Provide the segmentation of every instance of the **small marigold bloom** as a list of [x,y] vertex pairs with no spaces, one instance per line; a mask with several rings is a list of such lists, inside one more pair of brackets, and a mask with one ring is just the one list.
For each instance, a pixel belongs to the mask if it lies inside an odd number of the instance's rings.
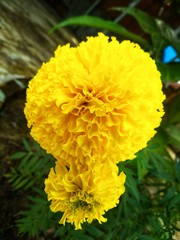
[[100,156],[96,159],[101,162],[108,156],[115,162],[123,161],[127,159],[133,159],[138,151],[146,146],[148,141],[155,135],[155,130],[160,124],[163,113],[163,108],[162,104],[164,97],[161,89],[162,85],[160,78],[160,74],[157,69],[154,60],[136,44],[126,41],[119,43],[113,36],[109,42],[109,38],[101,33],[96,37],[88,37],[86,42],[83,42],[75,48],[68,45],[58,47],[53,58],[41,67],[35,77],[30,81],[27,93],[27,101],[25,109],[25,114],[28,121],[28,126],[31,127],[31,134],[40,144],[44,148],[56,158],[61,159],[67,154],[73,157],[84,156],[88,159],[95,155]]
[[125,175],[123,172],[118,175],[118,168],[113,162],[109,161],[105,164],[98,163],[94,166],[88,167],[85,171],[77,167],[77,165],[73,164],[67,167],[63,162],[57,161],[55,169],[51,169],[48,177],[45,181],[45,192],[47,193],[49,202],[51,199],[51,206],[50,204],[51,211],[55,212],[60,211],[64,213],[59,223],[64,224],[66,221],[70,223],[75,225],[75,229],[81,229],[81,224],[86,221],[90,224],[96,218],[100,223],[108,220],[102,216],[105,212],[114,207],[119,203],[119,197],[123,194],[125,190],[124,185],[125,179]]

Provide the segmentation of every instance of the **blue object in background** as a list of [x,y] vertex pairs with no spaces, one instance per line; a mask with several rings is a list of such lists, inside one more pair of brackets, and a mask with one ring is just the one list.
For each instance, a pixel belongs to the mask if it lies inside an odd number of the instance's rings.
[[163,51],[162,62],[164,63],[168,63],[173,61],[176,62],[180,62],[180,58],[177,58],[177,53],[175,49],[170,45],[166,47]]

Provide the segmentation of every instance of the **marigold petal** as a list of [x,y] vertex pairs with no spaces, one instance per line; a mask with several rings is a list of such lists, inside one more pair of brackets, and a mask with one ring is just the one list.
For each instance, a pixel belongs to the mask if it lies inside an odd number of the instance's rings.
[[27,101],[25,109],[25,114],[28,121],[28,126],[31,127],[31,134],[40,144],[44,148],[56,158],[59,159],[66,153],[77,157],[80,155],[90,157],[95,154],[100,156],[98,161],[104,161],[107,157],[111,156],[112,161],[117,162],[135,158],[135,153],[146,146],[148,141],[153,137],[164,113],[162,103],[165,98],[161,90],[162,86],[159,73],[156,67],[154,60],[136,44],[126,41],[119,43],[114,36],[110,39],[101,33],[96,37],[88,37],[86,42],[82,42],[77,48],[71,48],[69,44],[65,46],[59,46],[55,52],[55,57],[50,59],[50,61],[42,66],[34,78],[30,81],[27,93]]
[[60,161],[56,162],[55,172],[53,168],[51,169],[48,177],[45,181],[45,190],[51,203],[50,209],[54,212],[60,211],[64,213],[60,221],[61,224],[65,224],[66,221],[74,224],[76,229],[81,229],[81,224],[86,221],[90,223],[96,218],[100,223],[107,220],[103,216],[105,212],[114,207],[119,203],[119,197],[123,194],[125,190],[124,186],[125,180],[125,174],[123,173],[118,174],[118,167],[108,159],[106,164],[96,163],[93,165],[86,165],[85,169],[83,165],[78,167],[73,161],[71,165],[68,166],[69,170],[67,171],[61,171],[64,167],[64,161]]

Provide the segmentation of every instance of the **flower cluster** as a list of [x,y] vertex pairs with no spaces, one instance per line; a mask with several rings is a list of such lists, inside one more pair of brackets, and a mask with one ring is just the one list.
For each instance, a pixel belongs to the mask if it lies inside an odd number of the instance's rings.
[[77,229],[81,227],[81,223],[85,221],[91,222],[95,217],[99,222],[104,221],[103,213],[116,205],[120,196],[123,192],[125,177],[123,173],[118,175],[116,163],[134,158],[136,152],[145,147],[147,143],[154,135],[163,115],[163,104],[164,96],[161,90],[162,86],[159,73],[156,67],[154,60],[137,45],[128,41],[118,42],[113,36],[110,42],[108,37],[101,33],[96,37],[88,37],[86,42],[82,42],[78,47],[74,48],[69,45],[59,46],[55,52],[55,57],[41,67],[36,75],[30,82],[27,91],[27,101],[25,109],[25,114],[33,137],[44,148],[57,159],[55,170],[51,169],[49,176],[45,183],[45,190],[51,203],[51,211],[63,211],[64,213],[60,223],[70,222],[75,224]]

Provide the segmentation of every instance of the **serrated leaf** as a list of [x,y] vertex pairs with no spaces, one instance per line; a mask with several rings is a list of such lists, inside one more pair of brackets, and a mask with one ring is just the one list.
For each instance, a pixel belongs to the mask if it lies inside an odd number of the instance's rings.
[[78,16],[69,18],[61,22],[53,27],[49,32],[50,33],[51,33],[60,28],[72,25],[78,25],[92,27],[96,28],[105,29],[114,33],[120,34],[122,37],[130,39],[133,41],[138,43],[144,47],[144,48],[149,49],[151,48],[150,44],[144,39],[140,37],[140,36],[129,31],[124,27],[114,22],[102,19],[98,17],[93,16],[89,16],[83,15],[85,16]]

